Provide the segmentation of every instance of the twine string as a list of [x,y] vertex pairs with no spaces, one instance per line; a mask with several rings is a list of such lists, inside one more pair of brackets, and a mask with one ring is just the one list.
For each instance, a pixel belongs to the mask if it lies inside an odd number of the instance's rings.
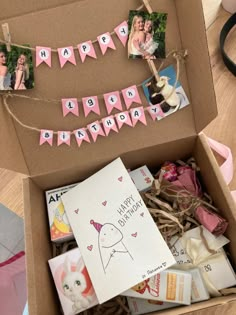
[[[21,48],[32,51],[36,51],[36,48],[32,47],[30,47],[23,45],[15,43],[10,42],[10,45],[16,47]],[[7,44],[9,44],[9,42],[1,38],[0,39],[0,43]],[[140,5],[136,10],[136,11],[140,11],[144,6],[144,4]],[[51,51],[57,53],[58,51],[57,49],[53,48],[51,48]],[[93,44],[99,41],[97,40],[99,39],[95,39],[91,41]],[[111,31],[113,32],[109,32],[112,37],[115,33],[115,31]],[[77,46],[73,46],[73,50],[77,50],[78,48]],[[125,21],[128,22],[128,20]]]
[[[22,127],[32,131],[39,132],[41,132],[41,129],[33,126],[28,125],[24,123],[15,115],[11,109],[9,104],[8,103],[8,98],[13,98],[15,97],[37,101],[45,102],[50,103],[60,103],[61,101],[62,100],[50,99],[45,99],[34,97],[30,97],[30,96],[12,93],[9,90],[8,92],[0,93],[1,96],[2,94],[3,99],[3,103],[8,113],[12,118],[15,121]],[[171,54],[176,61],[176,77],[175,82],[173,86],[169,95],[161,102],[158,104],[160,105],[167,101],[173,94],[176,88],[180,75],[180,62],[184,59],[186,55],[186,51],[179,51],[172,50],[167,56],[168,58]],[[148,111],[149,106],[143,109],[145,112]],[[98,94],[98,98],[103,98],[103,94],[99,95]],[[136,86],[138,87],[142,86],[142,82]],[[57,130],[56,132],[54,129],[53,134],[57,134]],[[99,120],[98,123],[102,123],[102,120]],[[88,127],[84,127],[85,130],[88,130]],[[68,130],[68,132],[73,132],[73,130]]]

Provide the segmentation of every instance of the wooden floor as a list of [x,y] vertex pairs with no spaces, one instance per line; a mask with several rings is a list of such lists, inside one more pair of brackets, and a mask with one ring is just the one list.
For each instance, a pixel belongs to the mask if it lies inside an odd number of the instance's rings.
[[[230,15],[220,7],[221,0],[203,0],[205,18],[206,20],[207,35],[212,68],[213,72],[213,76],[219,113],[218,117],[203,131],[209,136],[231,147],[234,156],[236,156],[236,77],[229,73],[224,66],[219,53],[219,33],[224,23]],[[21,181],[23,176],[9,171],[0,169],[0,203],[2,203],[23,217],[23,204],[22,185]],[[230,43],[226,47],[228,54],[236,61],[236,31],[230,35],[231,39],[226,42]],[[230,187],[232,189],[236,189],[236,177],[235,175]],[[236,176],[236,162],[234,159],[235,173]]]

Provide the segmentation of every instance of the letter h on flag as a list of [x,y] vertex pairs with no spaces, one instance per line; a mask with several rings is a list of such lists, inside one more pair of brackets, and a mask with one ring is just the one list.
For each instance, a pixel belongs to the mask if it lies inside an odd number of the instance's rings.
[[38,67],[41,63],[45,62],[50,68],[51,66],[51,48],[47,47],[36,46],[36,67]]
[[134,85],[132,86],[122,90],[122,94],[126,105],[127,109],[129,109],[133,102],[140,104],[141,104],[141,100],[139,95],[138,90],[136,85]]

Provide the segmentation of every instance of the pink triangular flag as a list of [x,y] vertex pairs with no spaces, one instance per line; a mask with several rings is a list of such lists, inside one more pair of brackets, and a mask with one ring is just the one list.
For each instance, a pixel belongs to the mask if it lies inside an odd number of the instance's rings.
[[80,56],[83,63],[85,60],[86,56],[89,56],[96,59],[97,57],[91,40],[80,44],[77,46],[79,51]]
[[109,32],[105,33],[97,37],[99,45],[103,55],[105,54],[108,48],[108,47],[112,49],[116,50],[116,48],[113,41],[111,36]]
[[104,131],[103,131],[101,126],[99,122],[97,121],[92,123],[87,126],[89,130],[94,142],[96,142],[98,135],[105,136]]
[[69,131],[58,131],[58,138],[57,145],[59,146],[64,143],[68,145],[69,146],[70,146],[70,142],[71,134]]
[[41,130],[40,133],[40,142],[39,144],[41,145],[45,143],[45,142],[49,143],[50,146],[52,146],[53,138],[53,131],[51,130]]
[[123,97],[126,105],[127,109],[129,109],[133,102],[140,104],[142,103],[138,92],[136,84],[132,86],[122,90]]
[[159,117],[164,118],[162,117],[166,117],[165,116],[159,104],[155,104],[157,105],[151,105],[148,107],[147,108],[148,111],[152,119],[155,120]]
[[104,129],[106,136],[108,136],[111,130],[113,130],[118,133],[118,130],[113,116],[108,116],[110,117],[106,117],[102,119],[102,121]]
[[88,97],[82,98],[82,100],[84,111],[85,117],[89,116],[88,115],[91,111],[99,115],[100,115],[100,110],[98,101],[98,97],[96,96],[90,96],[92,97]]
[[50,68],[51,66],[51,48],[47,47],[36,46],[36,67],[38,67],[41,63],[45,62]]
[[66,62],[70,62],[75,65],[76,65],[75,55],[74,54],[74,50],[72,46],[67,47],[59,48],[58,49],[58,54],[61,67],[62,68],[65,64]]
[[120,128],[124,125],[122,124],[126,124],[132,127],[133,126],[128,112],[126,110],[125,112],[119,113],[115,115],[115,116],[119,129],[122,129]]
[[130,110],[132,122],[134,127],[136,125],[139,120],[141,122],[145,125],[147,125],[146,119],[143,107],[136,107],[138,108],[133,108]]
[[121,42],[122,42],[123,46],[127,46],[126,45],[128,38],[128,26],[127,21],[125,21],[123,22],[117,26],[114,30]]
[[105,94],[104,93],[104,98],[108,114],[110,114],[112,112],[113,108],[115,108],[119,110],[122,110],[122,106],[120,96],[119,91],[114,91],[116,92],[112,92]]
[[62,99],[62,106],[63,114],[64,118],[68,113],[71,113],[77,116],[79,116],[78,102],[76,98],[72,98],[70,99]]
[[87,132],[85,128],[81,128],[81,129],[74,130],[73,132],[75,136],[78,146],[80,147],[83,141],[89,142],[90,144],[90,140]]

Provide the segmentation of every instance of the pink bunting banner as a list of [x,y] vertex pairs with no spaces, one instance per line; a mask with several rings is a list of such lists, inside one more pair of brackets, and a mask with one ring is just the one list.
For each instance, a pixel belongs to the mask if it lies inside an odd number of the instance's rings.
[[128,26],[127,21],[125,21],[123,22],[114,29],[115,32],[118,37],[122,43],[125,48],[128,38]]
[[61,68],[66,64],[64,63],[69,62],[75,65],[76,65],[75,55],[74,54],[74,50],[72,46],[68,46],[70,47],[58,48],[58,54]]
[[40,140],[39,144],[41,145],[45,143],[48,143],[51,147],[53,143],[53,131],[51,130],[46,130],[44,129],[40,131]]
[[96,96],[90,96],[92,97],[88,97],[82,98],[82,100],[84,111],[85,117],[89,116],[88,115],[91,111],[99,115],[100,115],[100,110],[98,101],[98,97]]
[[108,136],[111,130],[113,130],[118,133],[118,130],[113,116],[108,116],[110,117],[107,117],[103,119],[102,120],[103,125],[106,136]]
[[132,127],[133,126],[128,112],[126,110],[125,112],[119,113],[115,115],[116,120],[119,128],[120,129],[122,128],[123,124],[126,124]]
[[47,47],[36,46],[36,67],[38,67],[41,63],[45,62],[50,68],[51,66],[51,48]]
[[143,107],[139,107],[137,108],[133,108],[130,110],[132,122],[133,124],[133,128],[136,125],[139,120],[141,122],[145,125],[147,125],[146,119]]
[[81,128],[81,129],[74,130],[73,132],[75,136],[78,146],[80,147],[83,141],[85,141],[89,143],[90,143],[90,140],[87,132],[85,128]]
[[85,60],[86,56],[89,56],[96,59],[97,57],[91,40],[80,44],[77,46],[78,48],[79,53],[81,58],[82,64]]
[[97,138],[99,135],[104,136],[105,136],[104,132],[99,122],[97,121],[92,123],[87,126],[89,130],[94,142],[96,142]]
[[109,32],[105,33],[97,37],[100,48],[103,55],[105,54],[108,48],[110,48],[114,50],[116,50],[116,48],[113,41],[111,36]]
[[127,109],[129,109],[133,102],[140,104],[142,103],[139,95],[138,90],[136,85],[134,85],[132,86],[122,90],[122,94],[126,105]]
[[108,114],[110,114],[112,112],[113,108],[115,108],[119,110],[122,110],[122,106],[120,96],[119,91],[114,91],[116,92],[112,92],[105,94],[104,95],[105,104],[107,109]]
[[78,102],[76,98],[72,98],[70,99],[62,99],[62,106],[63,114],[64,118],[68,113],[71,113],[75,115],[75,116],[79,116],[79,113]]
[[159,104],[155,104],[157,105],[152,105],[148,107],[147,108],[148,111],[152,119],[155,120],[159,118],[160,119],[165,117],[165,116]]
[[59,146],[64,143],[68,145],[69,147],[70,145],[71,133],[68,131],[58,131],[57,147],[58,146]]

